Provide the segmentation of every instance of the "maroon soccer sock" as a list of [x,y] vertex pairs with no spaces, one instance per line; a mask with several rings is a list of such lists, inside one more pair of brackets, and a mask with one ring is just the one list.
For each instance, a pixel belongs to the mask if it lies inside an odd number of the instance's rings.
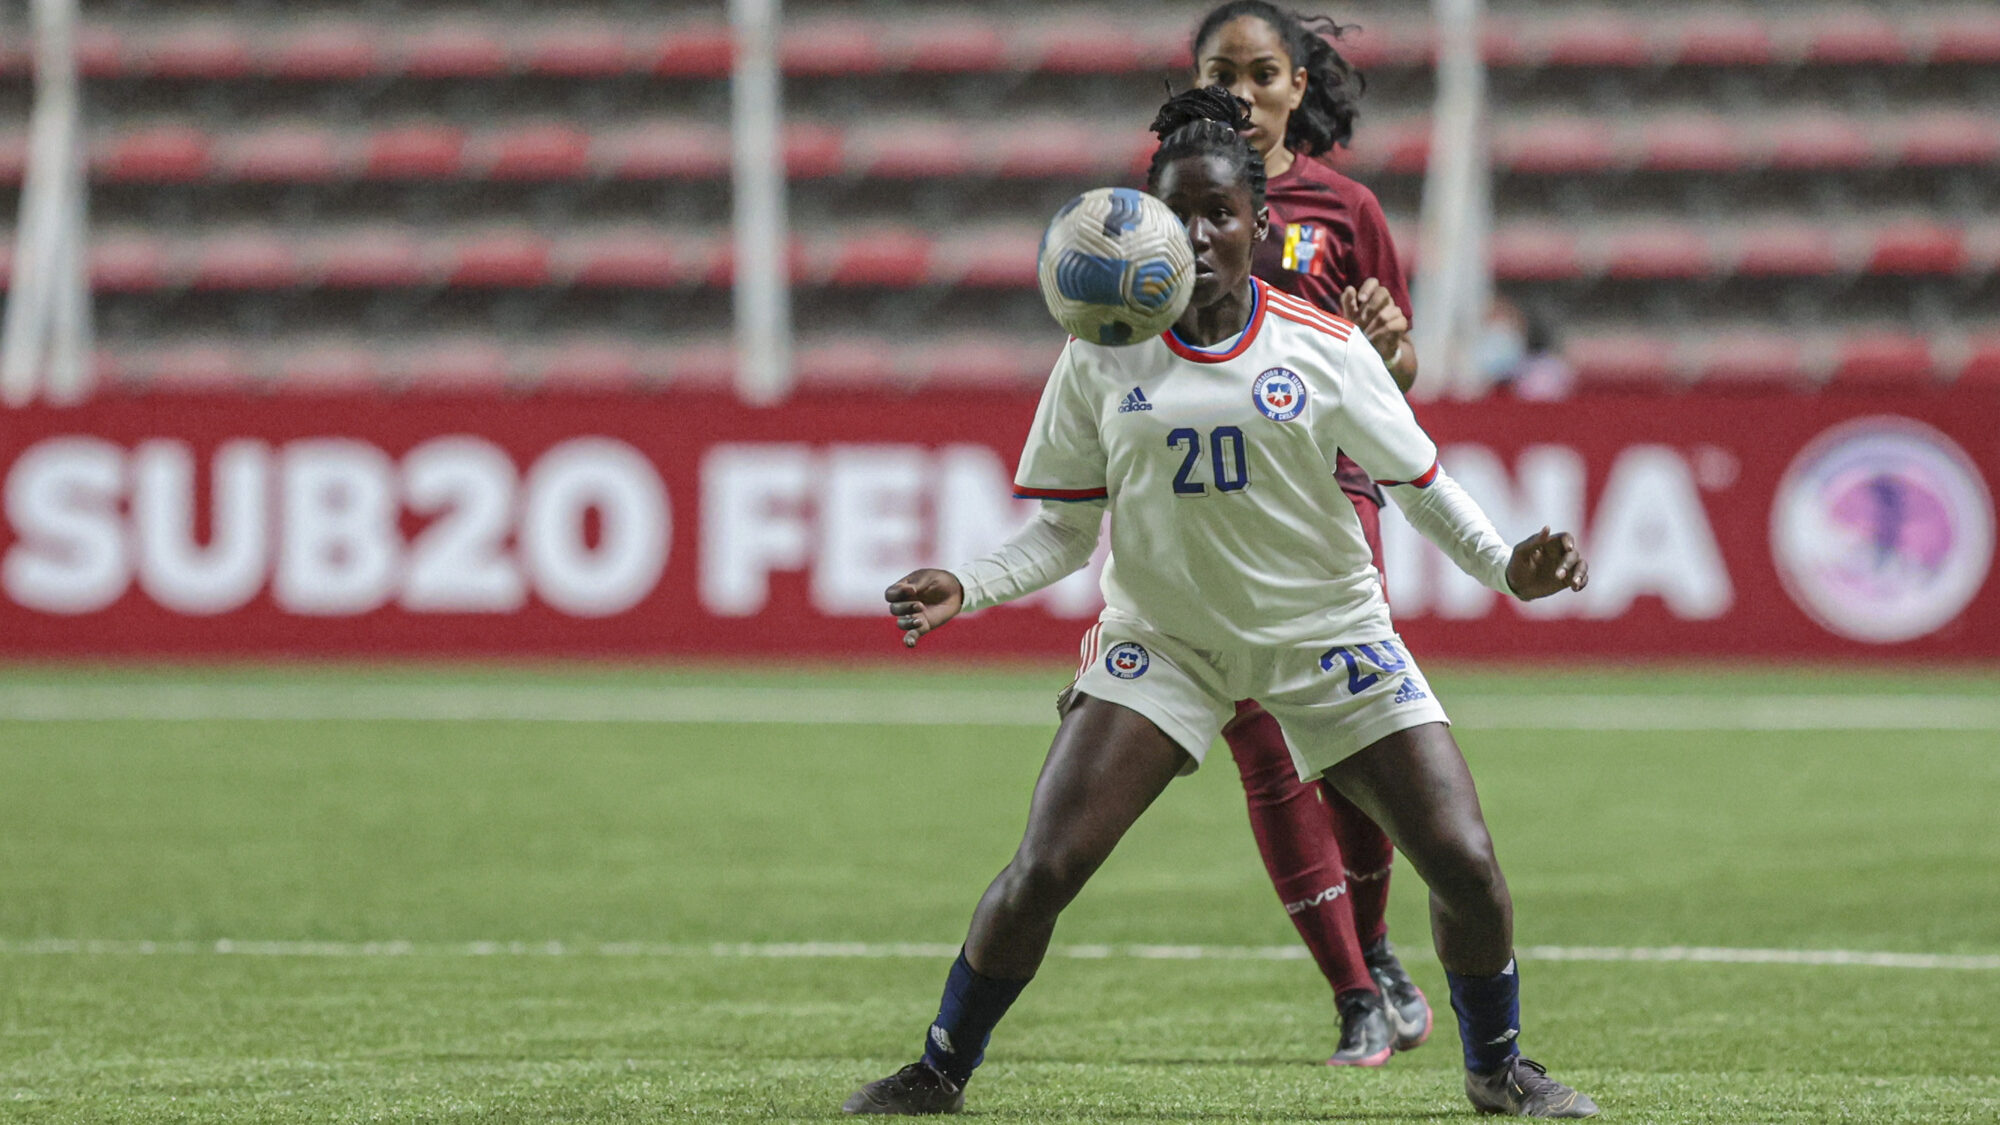
[[1253,833],[1271,881],[1306,946],[1336,995],[1357,991],[1377,992],[1365,963],[1352,912],[1340,849],[1318,789],[1299,780],[1277,722],[1260,709],[1240,718],[1224,732],[1244,784]]
[[1356,932],[1362,948],[1371,947],[1386,938],[1386,914],[1393,857],[1393,845],[1383,830],[1361,810],[1330,785],[1322,782],[1320,787],[1331,826],[1342,856]]

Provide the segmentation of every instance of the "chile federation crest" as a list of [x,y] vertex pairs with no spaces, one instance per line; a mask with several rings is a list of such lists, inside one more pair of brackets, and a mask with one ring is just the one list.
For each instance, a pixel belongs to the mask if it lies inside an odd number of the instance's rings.
[[1307,394],[1304,382],[1295,372],[1280,366],[1263,371],[1254,382],[1252,392],[1253,401],[1260,413],[1274,421],[1287,422],[1299,416],[1305,406]]
[[1106,655],[1106,669],[1113,676],[1122,679],[1135,679],[1144,674],[1150,663],[1149,655],[1142,646],[1133,642],[1124,642],[1113,647]]

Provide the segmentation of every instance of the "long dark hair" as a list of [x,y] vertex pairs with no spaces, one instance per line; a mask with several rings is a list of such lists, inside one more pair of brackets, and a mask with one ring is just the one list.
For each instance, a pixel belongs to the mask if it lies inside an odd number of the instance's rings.
[[1255,209],[1261,212],[1265,205],[1266,173],[1263,159],[1251,147],[1241,131],[1249,125],[1249,104],[1220,85],[1192,89],[1172,96],[1162,106],[1149,129],[1161,139],[1147,172],[1147,188],[1156,189],[1161,169],[1171,161],[1189,156],[1213,156],[1227,160],[1239,181],[1249,184]]
[[1301,105],[1290,114],[1284,140],[1285,148],[1309,156],[1319,156],[1350,141],[1358,115],[1358,101],[1365,89],[1365,78],[1340,55],[1331,43],[1355,27],[1340,25],[1330,16],[1309,16],[1286,10],[1264,0],[1232,0],[1211,10],[1198,25],[1189,48],[1199,67],[1200,47],[1224,25],[1244,15],[1260,18],[1277,33],[1295,67],[1303,66],[1307,72],[1307,87]]

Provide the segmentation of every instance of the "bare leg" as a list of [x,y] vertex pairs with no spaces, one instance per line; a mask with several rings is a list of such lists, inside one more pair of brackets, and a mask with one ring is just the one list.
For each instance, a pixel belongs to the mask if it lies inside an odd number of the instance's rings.
[[1011,862],[991,883],[976,909],[965,945],[966,960],[980,975],[1022,981],[1033,976],[1045,955],[1057,918],[1132,825],[1188,762],[1186,752],[1148,719],[1125,707],[1084,695],[1069,709],[1051,747],[1032,799],[1027,828]]
[[1432,723],[1399,732],[1374,743],[1325,771],[1326,779],[1373,818],[1408,857],[1429,888],[1434,939],[1442,966],[1457,974],[1486,977],[1503,972],[1512,956],[1512,906],[1467,766],[1446,724]]

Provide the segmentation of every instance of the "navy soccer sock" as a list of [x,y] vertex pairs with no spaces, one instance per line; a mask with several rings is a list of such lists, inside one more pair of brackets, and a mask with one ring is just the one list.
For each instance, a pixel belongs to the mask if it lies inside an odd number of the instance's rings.
[[1518,1054],[1519,1016],[1519,979],[1514,962],[1511,958],[1503,972],[1493,977],[1464,976],[1447,972],[1453,1010],[1457,1017],[1467,1070],[1479,1074],[1492,1074]]
[[992,1031],[1028,982],[1024,980],[1003,980],[984,976],[971,968],[962,949],[950,971],[936,1020],[928,1030],[923,1060],[962,1087],[979,1064]]

